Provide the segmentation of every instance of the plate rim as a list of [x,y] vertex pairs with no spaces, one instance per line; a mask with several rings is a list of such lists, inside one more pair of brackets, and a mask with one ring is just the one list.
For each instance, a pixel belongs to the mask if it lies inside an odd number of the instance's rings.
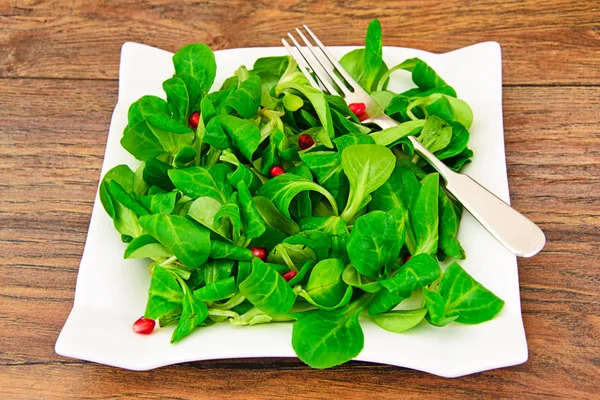
[[[64,341],[64,333],[70,320],[76,316],[78,312],[89,308],[88,306],[78,307],[78,290],[82,264],[89,242],[89,233],[92,221],[91,217],[81,261],[74,293],[74,301],[73,306],[56,342],[55,349],[56,353],[62,356],[79,358],[121,368],[136,370],[147,370],[169,365],[185,362],[199,361],[197,357],[192,356],[188,359],[175,361],[161,362],[146,366],[132,365],[124,368],[122,363],[109,363],[105,359],[95,360],[90,357],[83,358],[74,354],[68,343]],[[431,370],[422,366],[402,364],[403,367],[414,369],[445,377],[457,377],[488,370],[521,364],[527,361],[528,353],[522,318],[520,292],[519,288],[519,313],[524,340],[521,353],[510,362],[490,362],[488,367],[484,367],[474,370],[465,367],[465,371],[455,370],[449,371]],[[400,49],[435,56],[442,56],[478,47],[487,46],[493,51],[497,51],[500,62],[500,106],[502,106],[501,47],[499,43],[494,41],[487,41],[441,53],[437,53],[424,50],[393,46],[383,46],[384,50]],[[173,55],[171,52],[144,44],[133,42],[125,42],[121,48],[121,60],[119,70],[119,91],[117,101],[111,117],[109,132],[121,108],[122,80],[122,73],[124,54],[132,49],[141,47]],[[279,51],[285,48],[272,46],[274,47],[250,47],[216,50],[214,54],[231,52],[248,51],[257,52],[277,50]],[[506,156],[504,145],[501,150],[504,161],[502,175],[506,182],[506,189],[505,200],[509,200],[508,193],[508,179],[506,167]],[[103,161],[99,182],[106,171],[106,159],[109,149],[108,143],[110,139],[109,135]],[[269,357],[291,357],[287,355],[263,356],[259,355],[251,355],[247,356],[238,356],[234,358]],[[93,218],[95,208],[100,207],[97,191],[92,212]],[[359,356],[354,359],[374,363],[383,363],[375,360],[364,359]],[[340,48],[351,50],[362,46],[334,46]],[[504,144],[504,129],[501,125],[502,137],[502,144]],[[222,359],[215,357],[211,357],[205,360]],[[232,358],[226,356],[222,358]]]

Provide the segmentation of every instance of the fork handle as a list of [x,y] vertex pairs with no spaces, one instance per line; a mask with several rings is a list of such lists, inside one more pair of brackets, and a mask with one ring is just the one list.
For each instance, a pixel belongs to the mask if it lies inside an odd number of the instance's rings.
[[[541,229],[533,222],[510,206],[467,175],[457,173],[451,170],[433,154],[426,149],[415,137],[409,136],[408,138],[414,146],[416,152],[438,171],[445,181],[447,189],[479,223],[510,251],[519,257],[530,257],[538,253],[544,247],[546,239]],[[384,129],[390,127],[398,125],[396,121],[386,116],[383,118],[379,117],[375,122]]]

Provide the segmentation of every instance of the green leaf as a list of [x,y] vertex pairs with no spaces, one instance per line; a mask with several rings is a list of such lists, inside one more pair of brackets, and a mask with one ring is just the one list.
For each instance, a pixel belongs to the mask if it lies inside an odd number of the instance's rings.
[[[425,91],[437,88],[448,87],[447,83],[427,64],[422,60],[418,58],[412,58],[406,60],[400,64],[399,64],[388,70],[382,80],[384,80],[388,78],[390,74],[399,69],[403,69],[412,73],[412,80],[418,87],[420,91]],[[381,90],[381,80],[378,90]]]
[[375,316],[384,313],[386,313],[391,310],[395,307],[402,301],[410,296],[412,292],[405,292],[400,294],[388,291],[384,289],[379,291],[375,296],[370,304],[369,303],[368,312],[369,316]]
[[160,160],[155,158],[147,161],[146,162],[143,172],[143,178],[148,184],[152,186],[156,186],[168,192],[171,191],[175,188],[168,175],[168,171],[172,169],[172,166]]
[[[343,281],[342,276],[345,267],[341,259],[330,258],[321,261],[316,264],[312,270],[305,288],[305,292],[308,296],[307,300],[316,305],[331,308],[337,308],[342,307],[350,301],[351,293],[351,287]],[[350,294],[346,295],[350,287]],[[341,300],[346,300],[345,304]]]
[[122,235],[128,236],[134,238],[139,236],[143,233],[139,223],[137,215],[132,211],[118,203],[119,202],[113,201],[114,207],[115,216],[113,219],[114,225],[117,231]]
[[144,207],[129,193],[115,180],[111,180],[108,185],[109,190],[113,200],[118,201],[122,205],[132,211],[138,216],[145,215],[149,214],[148,210]]
[[211,246],[210,257],[214,259],[228,259],[242,261],[251,261],[253,256],[251,250],[241,247],[237,246],[233,244],[216,240],[211,240]]
[[240,151],[248,161],[252,161],[252,156],[258,147],[261,138],[260,129],[253,121],[241,119],[230,115],[221,115],[212,119],[206,129],[204,140],[205,142],[222,150],[230,147],[234,147]]
[[401,191],[400,195],[405,208],[412,210],[415,206],[418,200],[421,190],[421,184],[418,180],[414,173],[411,171],[404,170],[401,174],[401,178],[398,183]]
[[241,83],[235,92],[233,92],[226,102],[224,106],[227,109],[234,109],[242,118],[249,119],[256,115],[259,107],[261,96],[261,78],[257,75],[252,75]]
[[128,125],[125,129],[123,136],[120,141],[122,147],[137,159],[142,161],[146,161],[154,158],[164,153],[165,151],[160,142],[148,126],[145,120],[143,119],[132,125]]
[[[345,136],[349,134],[352,135],[360,135],[364,136],[371,132],[371,128],[365,126],[353,121],[353,117],[346,118],[346,117],[336,110],[332,108],[332,119],[336,133],[340,138]],[[370,142],[365,143],[372,143],[372,141],[368,141]]]
[[152,277],[148,294],[148,300],[144,314],[146,318],[155,320],[172,310],[180,306],[183,296],[183,292],[181,287],[177,281],[174,274],[164,268],[157,265],[153,270]]
[[225,132],[221,124],[221,116],[211,118],[206,126],[203,138],[203,141],[207,144],[215,148],[220,150],[224,150],[232,148],[232,143],[229,137]]
[[190,97],[185,82],[179,77],[175,76],[164,81],[162,86],[167,96],[167,101],[173,108],[175,112],[175,117],[183,121],[187,121],[191,113],[190,110]]
[[113,201],[109,188],[110,181],[114,180],[120,184],[125,190],[129,192],[133,191],[133,187],[135,174],[127,165],[122,164],[115,167],[108,171],[103,178],[99,188],[99,196],[102,204],[109,216],[114,219],[115,213]]
[[327,141],[332,139],[331,138],[324,127],[322,129],[319,125],[319,121],[310,113],[307,110],[301,109],[300,114],[296,114],[296,117],[300,125],[304,124],[313,129],[319,128],[323,130],[326,134],[322,136],[317,137],[321,138],[322,144],[326,145]]
[[[382,109],[385,109],[389,106],[396,94],[388,90],[381,90],[379,91],[375,91],[371,93],[371,97],[377,102]],[[387,114],[388,113],[386,109],[386,113]],[[387,115],[391,115],[391,112],[390,114]],[[379,82],[382,83],[382,81]]]
[[165,149],[171,151],[177,149],[182,140],[186,140],[190,138],[183,136],[178,137],[179,135],[192,134],[192,130],[187,126],[186,122],[173,118],[171,109],[166,101],[156,96],[144,96],[138,100],[140,111],[148,125]]
[[354,266],[360,273],[372,278],[377,278],[382,267],[397,259],[402,245],[403,244],[400,240],[395,221],[393,216],[383,211],[373,211],[357,219],[354,225],[347,244],[348,255]]
[[277,127],[270,135],[270,139],[266,149],[262,154],[261,161],[261,174],[268,175],[271,168],[276,165],[281,165],[283,161],[290,161],[297,158],[297,151],[291,148],[288,139],[282,131]]
[[223,280],[230,276],[235,262],[232,260],[220,259],[222,260],[210,259],[200,268],[204,282],[208,284]]
[[179,321],[179,319],[181,316],[182,311],[182,307],[178,306],[170,311],[166,314],[162,316],[158,319],[158,323],[161,328],[172,324]]
[[208,309],[205,303],[193,294],[191,290],[187,289],[182,302],[182,313],[177,326],[171,338],[171,343],[175,343],[191,333],[194,328],[202,323],[208,317]]
[[265,224],[254,202],[251,194],[245,182],[246,181],[240,181],[237,186],[241,211],[242,224],[243,224],[245,236],[250,239],[260,237],[266,230]]
[[311,367],[320,369],[329,368],[346,362],[357,356],[364,346],[364,336],[358,320],[359,314],[366,304],[364,297],[344,307],[331,311],[321,311],[323,310],[305,312],[300,314],[298,320],[294,323],[292,335],[292,346],[300,359]]
[[452,129],[445,121],[438,117],[432,115],[427,118],[425,124],[418,137],[418,139],[430,152],[435,153],[447,147],[451,140],[452,136]]
[[346,289],[343,293],[343,295],[340,300],[336,303],[330,306],[322,304],[318,301],[312,298],[310,294],[305,290],[299,291],[298,295],[306,300],[310,305],[315,307],[320,310],[329,311],[337,309],[343,307],[348,304],[351,300],[354,292],[352,286],[346,286]]
[[352,219],[358,210],[365,206],[370,194],[386,182],[389,178],[394,168],[395,158],[392,152],[387,148],[382,146],[369,144],[347,146],[342,153],[342,165],[344,172],[348,178],[350,183],[350,191],[347,205],[341,217],[347,221]]
[[[199,111],[200,107],[200,103],[203,98],[204,93],[197,80],[190,75],[180,73],[174,76],[180,79],[185,83],[188,96],[189,96],[188,117],[195,111]],[[187,118],[186,120],[183,122],[187,122]]]
[[411,210],[411,221],[415,236],[416,244],[415,250],[413,254],[427,253],[428,254],[436,254],[438,247],[438,223],[439,221],[438,208],[439,174],[433,173],[423,179],[421,183],[422,185],[418,198]]
[[125,259],[136,258],[150,258],[155,259],[172,257],[173,253],[168,250],[150,235],[144,234],[132,240],[128,245],[125,251],[124,256]]
[[267,323],[273,321],[289,321],[294,320],[286,316],[272,316],[257,308],[251,308],[242,315],[235,317],[230,320],[231,324],[235,326],[250,326],[254,325]]
[[454,157],[444,160],[444,162],[452,171],[459,172],[463,166],[471,162],[471,158],[473,157],[473,151],[467,148],[465,148],[460,154]]
[[288,236],[292,236],[300,232],[298,224],[291,219],[284,216],[275,206],[270,200],[265,197],[259,196],[255,196],[252,200],[255,205],[258,212],[267,225],[284,233]]
[[448,145],[442,150],[436,153],[436,157],[441,160],[443,160],[459,155],[462,151],[466,149],[470,136],[468,131],[458,122],[449,122],[452,129],[452,136]]
[[316,264],[314,260],[309,260],[304,263],[304,264],[300,269],[295,277],[292,278],[288,283],[289,286],[293,288],[295,286],[303,283],[304,282],[306,277],[310,275],[310,273]]
[[130,106],[128,110],[128,126],[133,126],[142,121],[144,121],[144,118],[140,110],[138,101],[134,101]]
[[454,205],[444,190],[442,188],[439,192],[439,234],[439,249],[443,251],[446,255],[459,259],[465,259],[466,257],[465,252],[457,238],[458,231],[461,217],[462,210],[460,205]]
[[[285,70],[289,62],[289,57],[272,57],[280,59],[273,63],[274,68],[270,70],[268,69],[263,69],[262,65],[259,65],[260,59],[256,61],[254,68],[251,72],[260,76],[261,80],[261,96],[260,105],[265,108],[272,109],[276,108],[279,102],[274,96],[274,88],[282,74]],[[269,68],[266,64],[264,67]],[[276,67],[275,64],[279,64]]]
[[[399,157],[401,158],[397,158],[396,165],[396,166],[404,169],[412,173],[419,179],[423,179],[427,174],[424,170],[419,167],[407,158]],[[420,188],[420,183],[419,186]]]
[[366,292],[371,293],[375,293],[379,292],[382,288],[380,282],[375,279],[366,276],[361,274],[351,263],[345,267],[342,277],[344,282],[351,286],[356,287]]
[[254,258],[252,262],[252,272],[243,282],[239,283],[239,290],[252,304],[262,311],[269,314],[285,314],[291,309],[295,301],[295,297],[294,293],[282,276],[258,258]]
[[140,218],[140,223],[144,230],[156,239],[179,259],[186,266],[193,269],[205,263],[210,252],[210,245],[209,232],[205,227],[187,218],[182,216],[158,214],[144,216]]
[[243,227],[242,224],[241,213],[238,201],[238,193],[234,192],[229,198],[226,203],[222,205],[214,216],[213,220],[213,224],[216,230],[231,232],[230,238],[235,242],[237,241],[240,236]]
[[438,292],[445,300],[445,314],[451,316],[457,316],[456,322],[467,324],[477,324],[490,320],[500,312],[504,306],[505,302],[499,298],[469,275],[458,263],[452,263],[445,271],[439,287]]
[[415,107],[418,107],[425,111],[428,116],[437,116],[443,119],[449,123],[455,121],[461,124],[467,129],[471,127],[473,120],[473,114],[469,105],[462,100],[440,93],[434,93],[426,97],[418,98],[411,102],[407,107],[407,113],[410,115]]
[[[372,88],[368,85],[366,72],[364,63],[365,61],[365,48],[359,48],[351,51],[343,56],[339,61],[341,65],[366,91],[371,92]],[[387,65],[383,61],[378,73],[373,82],[375,85],[382,80],[387,70]],[[383,82],[381,86],[385,86]]]
[[204,44],[191,44],[181,48],[173,57],[173,62],[175,69],[177,75],[185,74],[194,78],[202,90],[208,92],[212,85],[216,74],[216,63],[214,55],[210,47]]
[[425,306],[428,312],[426,316],[427,321],[433,325],[440,327],[444,326],[453,321],[457,319],[457,315],[450,316],[446,316],[445,309],[445,301],[443,297],[436,292],[430,291],[424,288],[423,290],[423,294],[425,302]]
[[413,121],[407,121],[396,126],[379,131],[372,134],[370,136],[375,142],[377,144],[383,146],[395,146],[402,139],[411,135],[415,135],[421,131],[425,123],[425,120],[417,120]]
[[184,146],[179,150],[175,156],[173,161],[173,165],[177,168],[184,168],[189,166],[195,161],[197,154],[196,149],[192,146]]
[[[369,205],[369,210],[376,210],[389,211],[396,208],[407,209],[411,206],[416,199],[420,190],[420,184],[413,174],[400,167],[396,166],[389,178],[382,186],[372,193],[372,199]],[[403,173],[407,173],[405,180]]]
[[283,100],[283,104],[286,109],[293,112],[296,111],[301,108],[304,104],[304,102],[301,97],[300,97],[288,92],[284,95]]
[[419,309],[411,310],[397,310],[381,314],[378,315],[372,318],[375,323],[382,328],[390,332],[399,333],[409,330],[419,324],[424,318],[427,311],[424,307]]
[[168,171],[169,177],[177,189],[181,190],[184,194],[195,199],[207,196],[215,199],[222,203],[226,202],[233,192],[233,188],[226,176],[231,172],[231,168],[226,164],[217,164],[212,166],[198,166],[179,169],[172,169]]
[[364,72],[366,79],[366,90],[370,93],[383,64],[382,55],[382,36],[380,23],[376,18],[370,22],[368,27],[365,41],[364,62],[363,60],[364,68]]
[[152,195],[142,196],[138,197],[137,200],[148,209],[149,209],[152,214],[160,213],[161,214],[169,214],[173,213],[177,201],[180,196],[179,192],[175,191],[174,192],[160,193]]
[[420,254],[410,258],[407,263],[402,266],[392,277],[381,281],[382,285],[391,292],[409,292],[431,284],[441,276],[441,270],[437,262],[428,254]]
[[216,110],[212,102],[208,97],[203,97],[200,103],[200,115],[203,123],[205,127],[217,114]]
[[223,108],[229,97],[234,93],[237,88],[237,83],[231,85],[225,89],[220,90],[209,93],[205,96],[211,101],[217,115],[221,114],[224,110]]
[[282,243],[284,242],[278,244],[269,252],[268,261],[275,264],[286,265],[288,269],[297,270],[299,266],[303,265],[307,262],[312,261],[317,261],[317,255],[313,249],[303,244]]
[[427,64],[423,61],[417,58],[417,62],[412,70],[412,78],[414,83],[422,90],[428,90],[433,88],[437,88],[447,86],[447,83]]
[[250,262],[238,262],[236,281],[238,285],[242,282],[246,280],[251,273],[252,271],[252,263]]
[[318,117],[321,124],[327,133],[327,135],[323,137],[323,144],[331,149],[333,146],[331,140],[334,136],[333,124],[329,104],[326,100],[325,95],[319,90],[307,85],[304,85],[293,82],[286,82],[284,83],[279,83],[276,88],[276,92],[278,95],[286,90],[293,89],[304,95],[311,103]]
[[305,230],[295,235],[289,237],[284,240],[284,243],[309,247],[313,250],[318,260],[321,260],[327,258],[330,252],[331,246],[331,242],[327,234],[318,230]]
[[135,173],[127,165],[119,165],[107,172],[99,188],[99,194],[102,204],[109,215],[113,220],[114,225],[117,231],[122,235],[134,238],[142,234],[142,230],[139,224],[136,213],[123,205],[113,197],[110,188],[110,183],[117,183],[125,191],[127,196],[134,191]]
[[353,133],[345,135],[335,138],[334,142],[340,154],[345,148],[352,145],[365,144],[375,144],[375,142],[372,135],[367,135],[359,133]]
[[349,236],[346,222],[339,217],[333,216],[331,217],[312,217],[306,218],[301,221],[301,230],[318,230],[327,234],[331,241],[331,250],[330,257],[335,258],[340,258],[346,262],[348,261],[347,248],[347,243]]
[[321,152],[319,151],[302,154],[300,158],[315,176],[319,184],[329,191],[336,200],[336,203],[341,206],[344,206],[348,196],[349,190],[349,180],[343,172],[340,152]]
[[260,58],[256,60],[253,66],[253,72],[261,76],[265,73],[272,74],[278,78],[280,78],[286,70],[288,66],[290,60],[289,56],[275,56],[273,57],[266,57]]
[[231,297],[235,292],[236,286],[234,277],[230,277],[225,279],[209,283],[205,286],[195,291],[194,292],[194,296],[204,302],[210,302],[219,301]]
[[274,178],[265,183],[258,192],[258,195],[265,197],[272,201],[282,214],[288,218],[291,218],[289,209],[292,199],[301,192],[310,190],[315,191],[325,196],[329,201],[336,215],[338,211],[337,206],[334,198],[326,189],[315,183],[289,173],[285,173]]
[[236,167],[235,171],[227,175],[230,182],[234,187],[237,187],[240,181],[244,181],[250,192],[253,194],[263,185],[257,175],[246,166],[244,164],[240,163],[236,156],[229,150],[224,150],[220,156],[220,160],[235,166]]
[[211,197],[205,197],[201,197],[193,201],[189,207],[187,212],[190,217],[212,231],[216,233],[220,236],[229,240],[227,230],[223,227],[215,228],[215,217],[221,207],[221,203],[217,200]]

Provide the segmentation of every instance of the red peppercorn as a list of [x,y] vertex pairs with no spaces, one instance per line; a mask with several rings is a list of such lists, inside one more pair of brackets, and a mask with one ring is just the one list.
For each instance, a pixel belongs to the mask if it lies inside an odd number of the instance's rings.
[[273,177],[275,177],[285,173],[285,171],[282,166],[278,165],[274,165],[276,166],[271,167],[270,171],[270,175]]
[[189,120],[188,122],[190,126],[192,129],[196,129],[198,126],[200,117],[200,113],[196,111],[197,112],[193,112],[189,118]]
[[143,316],[133,323],[133,330],[135,333],[147,335],[151,333],[152,333],[153,330],[155,326],[155,321],[151,319],[148,319]]
[[348,105],[349,109],[357,116],[364,113],[366,110],[366,105],[363,103],[353,103]]
[[249,249],[251,250],[253,257],[259,258],[264,261],[267,259],[267,255],[268,255],[267,249],[260,247],[254,247]]
[[408,262],[411,258],[411,255],[410,254],[406,254],[404,257],[403,262],[404,260],[404,263]]
[[368,114],[365,112],[362,113],[357,115],[357,117],[361,122],[369,118]]
[[291,270],[282,275],[282,277],[288,282],[295,277],[298,273],[298,272],[294,270]]
[[308,134],[303,134],[299,136],[298,140],[298,144],[301,150],[304,150],[309,148],[313,146],[315,143],[312,137]]

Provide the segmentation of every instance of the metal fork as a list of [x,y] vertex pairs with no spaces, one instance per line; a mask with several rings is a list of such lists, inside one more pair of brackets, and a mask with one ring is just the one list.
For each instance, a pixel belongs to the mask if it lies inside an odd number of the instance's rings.
[[[416,152],[437,170],[446,183],[446,188],[480,224],[511,252],[520,257],[530,257],[538,253],[545,246],[545,235],[537,225],[504,202],[467,175],[454,172],[428,150],[414,136],[408,136]],[[312,86],[330,94],[342,96],[347,104],[364,103],[368,110],[376,106],[375,100],[347,73],[313,32],[304,24],[304,29],[316,44],[316,48],[300,29],[295,29],[306,46],[301,46],[292,34],[287,33],[298,54],[296,54],[285,38],[281,40],[284,45]],[[373,123],[385,130],[400,124],[382,112],[381,114],[362,121],[362,123]],[[317,81],[313,78],[311,71],[316,75]]]

